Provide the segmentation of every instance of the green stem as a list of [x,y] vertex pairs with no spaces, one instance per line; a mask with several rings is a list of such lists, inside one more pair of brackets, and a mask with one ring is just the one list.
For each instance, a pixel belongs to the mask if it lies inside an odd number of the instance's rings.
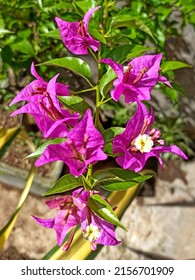
[[108,18],[108,1],[106,0],[104,2],[104,6],[103,21],[103,27],[106,27]]
[[97,129],[99,122],[99,107],[96,107],[95,118],[95,126]]
[[92,187],[92,182],[91,178],[92,178],[93,165],[91,164],[89,164],[87,168],[87,173],[86,178],[83,174],[82,177],[83,181],[83,185],[86,190],[90,190]]
[[91,164],[89,164],[87,173],[86,180],[90,182],[91,184],[90,179],[92,176],[93,165]]
[[98,60],[95,54],[91,49],[92,48],[88,48],[89,51],[93,57],[96,62],[98,63]]
[[73,94],[78,94],[82,93],[96,90],[96,87],[92,86],[94,87],[86,89],[80,91],[74,92],[70,92]]
[[101,105],[113,99],[111,97],[107,99],[103,101],[102,102],[103,98],[102,99],[100,102],[100,106]]
[[91,87],[92,89],[94,86],[88,79],[83,76],[84,78],[88,83]]
[[96,86],[96,105],[95,120],[95,127],[98,128],[99,124],[99,112],[101,103],[100,100],[99,82],[100,80],[101,66],[100,62],[99,64],[98,62],[100,59],[100,52],[98,52],[98,61],[97,61],[98,65],[98,84]]
[[99,122],[99,113],[100,99],[100,95],[99,88],[100,87],[96,86],[96,104],[95,119],[95,126],[97,129]]

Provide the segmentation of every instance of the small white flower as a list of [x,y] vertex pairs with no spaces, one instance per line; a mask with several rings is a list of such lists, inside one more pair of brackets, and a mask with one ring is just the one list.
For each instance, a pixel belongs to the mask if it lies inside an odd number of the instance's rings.
[[90,242],[92,242],[100,237],[100,232],[99,228],[95,225],[93,225],[92,223],[86,227],[83,233],[84,238]]
[[151,151],[152,147],[154,144],[154,143],[151,137],[146,134],[140,134],[135,140],[134,144],[137,149],[142,153],[147,153]]

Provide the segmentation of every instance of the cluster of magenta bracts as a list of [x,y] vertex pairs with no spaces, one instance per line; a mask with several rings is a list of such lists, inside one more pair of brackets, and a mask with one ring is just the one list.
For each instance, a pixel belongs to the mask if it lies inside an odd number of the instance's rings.
[[74,236],[76,229],[77,225],[81,225],[81,230],[82,228],[84,238],[90,242],[92,250],[96,250],[96,244],[108,245],[110,246],[119,244],[121,242],[116,239],[113,225],[100,218],[92,212],[88,205],[88,200],[89,196],[97,192],[93,191],[89,192],[82,188],[80,188],[72,192],[72,195],[67,195],[63,197],[57,198],[46,202],[50,209],[57,208],[58,212],[55,218],[44,220],[46,219],[41,219],[34,216],[34,219],[40,224],[44,226],[49,228],[53,228],[56,232],[57,238],[57,242],[60,246],[63,242],[65,237],[71,228],[69,236],[64,246],[63,245],[63,250],[68,250],[70,246]]
[[[104,139],[101,133],[95,126],[91,110],[88,108],[83,116],[78,113],[73,113],[64,108],[57,96],[69,96],[68,86],[56,81],[59,75],[55,75],[48,83],[41,78],[37,73],[32,62],[31,74],[36,78],[20,92],[13,100],[10,105],[20,101],[27,101],[27,103],[11,115],[27,113],[32,115],[42,133],[44,138],[61,138],[66,137],[66,141],[60,144],[54,144],[47,146],[43,153],[36,162],[36,167],[53,161],[60,160],[64,162],[69,168],[70,173],[76,177],[83,175],[87,170],[88,166],[107,159],[107,155],[104,151]],[[151,127],[154,122],[154,112],[149,113],[142,101],[145,100],[150,100],[150,94],[155,85],[160,81],[170,87],[169,81],[164,77],[159,75],[160,66],[162,55],[158,54],[156,55],[147,55],[138,57],[130,61],[128,65],[124,67],[110,58],[103,58],[98,62],[106,64],[112,68],[116,74],[117,78],[113,81],[113,88],[110,93],[112,98],[117,102],[123,93],[126,103],[136,102],[137,109],[133,117],[129,120],[123,133],[119,134],[115,136],[112,143],[113,153],[116,157],[116,161],[123,169],[127,169],[138,172],[144,168],[146,162],[149,157],[156,157],[162,165],[163,162],[159,154],[167,152],[174,153],[187,160],[186,156],[176,145],[168,146],[165,145],[164,140],[160,139],[161,135],[160,131]],[[44,227],[53,228],[56,232],[58,245],[62,245],[64,239],[70,230],[70,235],[63,248],[66,251],[72,242],[77,225],[81,225],[84,238],[90,242],[92,250],[96,250],[96,244],[109,245],[116,245],[120,243],[115,237],[114,226],[93,213],[89,207],[88,202],[89,197],[96,192],[93,190],[87,190],[83,187],[72,192],[72,195],[68,195],[50,200],[46,202],[49,208],[57,208],[58,210],[56,217],[51,219],[41,219],[33,216],[36,221]],[[89,48],[94,52],[98,51],[100,46],[100,42],[91,37],[88,31],[88,25],[90,18],[94,12],[101,7],[97,7],[88,11],[81,22],[69,22],[56,18],[62,40],[67,49],[76,55],[83,55],[88,54]]]

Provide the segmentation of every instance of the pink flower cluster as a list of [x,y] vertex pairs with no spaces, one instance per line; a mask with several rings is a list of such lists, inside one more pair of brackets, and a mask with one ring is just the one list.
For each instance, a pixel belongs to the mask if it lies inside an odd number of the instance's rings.
[[92,212],[88,205],[88,200],[91,195],[99,192],[92,191],[88,191],[82,188],[80,188],[72,192],[72,195],[67,195],[63,197],[55,198],[46,202],[46,203],[50,209],[57,208],[58,210],[57,214],[55,218],[47,219],[41,219],[34,216],[33,217],[39,224],[45,227],[54,229],[56,233],[57,237],[57,241],[58,245],[62,245],[65,238],[70,230],[70,234],[63,247],[63,250],[68,250],[70,246],[74,236],[77,225],[81,225],[82,232],[85,239],[89,241],[91,246],[92,250],[96,250],[97,244],[112,246],[120,243],[115,236],[114,229],[114,225],[107,222],[96,215]]
[[[23,113],[27,113],[32,115],[42,133],[44,138],[60,138],[67,137],[63,143],[48,145],[42,154],[36,162],[36,166],[40,166],[50,162],[59,160],[64,162],[68,167],[70,172],[74,177],[78,177],[86,173],[88,166],[107,159],[107,155],[104,151],[104,138],[98,129],[94,124],[94,116],[89,108],[82,117],[78,112],[72,113],[59,102],[58,96],[69,96],[68,85],[57,82],[58,74],[53,77],[49,82],[44,81],[37,73],[32,62],[31,74],[36,78],[20,92],[9,105],[22,101],[28,102],[13,113],[12,116]],[[112,141],[113,154],[116,158],[116,162],[124,169],[128,169],[137,172],[143,169],[149,157],[156,157],[162,166],[161,153],[170,152],[178,155],[184,159],[188,158],[176,145],[166,146],[164,141],[161,137],[161,132],[155,128],[151,128],[154,122],[154,111],[149,113],[142,101],[151,99],[150,95],[152,90],[157,83],[161,82],[171,87],[169,81],[159,73],[162,54],[146,55],[135,58],[125,66],[121,65],[109,58],[102,58],[99,62],[107,65],[112,68],[117,76],[113,83],[113,88],[111,91],[111,96],[116,102],[123,94],[126,103],[136,102],[137,109],[133,117],[129,120],[123,133],[116,135]],[[56,232],[58,245],[62,245],[67,234],[70,230],[70,234],[63,248],[64,250],[68,249],[72,241],[77,226],[80,225],[85,239],[89,241],[93,250],[96,250],[96,244],[110,245],[116,245],[120,243],[115,236],[114,229],[114,225],[102,219],[91,210],[88,204],[88,198],[96,192],[93,190],[88,190],[81,188],[72,192],[72,194],[50,200],[45,203],[51,208],[57,208],[58,211],[55,218],[49,219],[41,219],[34,216],[35,220],[44,227],[53,228]],[[88,11],[81,22],[68,22],[56,17],[56,22],[59,28],[62,41],[66,48],[75,55],[87,55],[89,50],[97,52],[100,47],[100,42],[95,39],[89,34],[88,27],[89,21],[93,13],[101,8],[99,6]],[[102,195],[101,197],[106,200]]]

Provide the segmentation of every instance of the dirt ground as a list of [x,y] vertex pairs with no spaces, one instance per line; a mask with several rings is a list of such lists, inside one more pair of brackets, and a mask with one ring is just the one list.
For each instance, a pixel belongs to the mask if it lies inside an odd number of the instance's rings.
[[[31,194],[30,193],[21,211],[11,234],[2,251],[0,251],[0,259],[18,259],[16,260],[25,259],[41,259],[56,243],[55,233],[45,228],[40,226],[35,222],[31,216],[32,214],[41,217],[51,217],[52,212],[50,210],[48,214],[48,207],[44,204],[45,198],[41,197]],[[13,213],[20,197],[21,190],[12,187],[4,184],[0,183],[0,192],[1,196],[0,203],[0,211],[1,215],[0,224],[0,229],[5,225],[9,218]]]

